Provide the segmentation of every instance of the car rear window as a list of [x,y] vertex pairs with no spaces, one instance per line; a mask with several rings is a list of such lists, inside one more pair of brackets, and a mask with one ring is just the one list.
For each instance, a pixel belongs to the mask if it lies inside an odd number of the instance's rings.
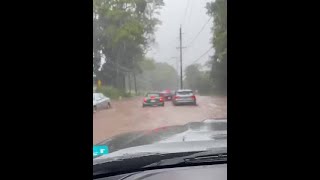
[[193,95],[193,92],[191,91],[181,91],[176,93],[178,94],[176,95]]
[[147,97],[156,96],[154,97],[159,97],[161,95],[158,93],[151,93],[147,94]]

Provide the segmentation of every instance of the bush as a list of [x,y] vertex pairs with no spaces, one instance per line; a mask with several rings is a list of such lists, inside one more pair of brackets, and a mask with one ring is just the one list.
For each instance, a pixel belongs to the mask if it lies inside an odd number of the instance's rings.
[[106,96],[112,99],[117,99],[121,96],[122,97],[131,97],[131,95],[122,90],[120,90],[111,86],[102,86],[98,88],[97,87],[96,92],[102,93]]

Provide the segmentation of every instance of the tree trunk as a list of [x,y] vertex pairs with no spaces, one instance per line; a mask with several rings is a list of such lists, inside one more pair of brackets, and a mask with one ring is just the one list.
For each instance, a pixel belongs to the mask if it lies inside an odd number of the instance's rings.
[[129,95],[131,95],[131,82],[130,73],[128,73],[128,81],[129,91]]
[[136,81],[136,76],[134,72],[133,74],[134,78],[134,82],[135,94],[137,94],[137,90]]

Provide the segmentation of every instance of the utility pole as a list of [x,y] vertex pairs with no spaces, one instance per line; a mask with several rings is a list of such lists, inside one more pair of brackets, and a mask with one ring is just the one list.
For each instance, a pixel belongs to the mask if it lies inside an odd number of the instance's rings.
[[178,46],[177,49],[180,49],[180,89],[183,89],[183,73],[182,68],[183,70],[182,63],[182,48],[186,48],[187,47],[182,47],[182,29],[180,24],[179,34],[180,44],[179,48]]
[[136,78],[135,72],[133,72],[134,81],[135,95],[137,95],[137,91]]
[[130,72],[126,74],[128,74],[128,79],[129,85],[128,83],[129,89],[129,93],[131,96],[131,83]]
[[179,70],[179,61],[180,60],[176,59],[176,63],[177,77],[177,87],[176,85],[177,89],[179,89],[179,72],[178,74]]
[[180,43],[180,89],[183,89],[183,83],[182,68],[182,35],[181,24],[180,27],[179,33],[180,37],[179,35]]

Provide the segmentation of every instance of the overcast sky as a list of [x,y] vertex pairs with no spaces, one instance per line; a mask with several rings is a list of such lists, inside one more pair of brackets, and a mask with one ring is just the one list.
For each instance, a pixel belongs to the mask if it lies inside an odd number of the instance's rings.
[[[164,0],[165,5],[160,11],[159,19],[162,21],[162,24],[157,26],[157,31],[155,32],[156,42],[151,49],[147,54],[148,57],[152,57],[158,62],[166,62],[175,67],[177,66],[176,59],[172,59],[172,57],[177,57],[179,60],[179,50],[175,48],[179,46],[179,31],[180,23],[182,26],[182,42],[183,46],[189,46],[183,50],[183,66],[184,68],[188,65],[192,64],[195,60],[208,50],[212,46],[210,40],[212,37],[211,29],[212,25],[212,18],[209,22],[198,36],[190,46],[187,45],[194,39],[201,29],[206,23],[210,17],[206,13],[206,7],[205,9],[206,2],[209,2],[213,0]],[[208,60],[209,56],[213,55],[214,50],[209,50],[211,51],[196,62],[203,64]]]

